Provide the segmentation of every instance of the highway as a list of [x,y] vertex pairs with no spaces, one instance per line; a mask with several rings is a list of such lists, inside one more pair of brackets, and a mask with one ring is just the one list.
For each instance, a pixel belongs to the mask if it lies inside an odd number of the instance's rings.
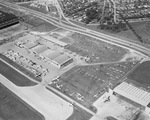
[[[116,44],[125,48],[129,48],[139,52],[149,57],[150,57],[150,49],[147,48],[137,44],[124,40],[117,38],[101,33],[85,28],[74,24],[75,23],[70,23],[70,22],[67,18],[66,21],[60,20],[59,18],[55,18],[43,13],[23,7],[19,6],[20,7],[16,7],[16,5],[12,4],[2,1],[0,1],[0,4],[4,6],[9,7],[16,10],[22,9],[23,10],[30,14],[31,14],[50,23],[55,25],[55,26],[59,27],[72,31],[84,34],[98,39],[102,41],[108,42],[114,44]],[[93,112],[88,109],[82,105],[73,100],[60,92],[51,87],[48,87],[52,90],[58,94],[62,96],[66,99],[72,102],[76,103],[76,105],[77,105],[86,111],[90,113],[100,119],[100,116],[98,116]],[[58,4],[60,3],[56,3],[56,6],[58,10],[62,16],[60,18],[64,17],[65,18],[59,5]],[[21,72],[20,74],[22,74]]]
[[[61,22],[60,22],[59,18],[55,18],[43,13],[20,6],[19,5],[19,9],[23,9],[24,10],[28,13],[29,13],[46,21],[50,23],[55,25],[55,26],[59,27],[72,31],[84,34],[85,35],[87,35],[98,39],[102,41],[109,42],[113,44],[116,44],[125,48],[129,48],[139,52],[143,54],[144,54],[149,57],[150,55],[150,49],[149,49],[138,44],[134,43],[121,39],[110,36],[93,30],[92,30],[79,26],[78,28],[77,25],[75,26],[72,24],[70,24],[66,21],[61,20]],[[1,2],[0,0],[0,4],[13,9],[18,10],[18,8],[16,8],[16,4],[14,8],[14,4],[12,4],[5,2]]]

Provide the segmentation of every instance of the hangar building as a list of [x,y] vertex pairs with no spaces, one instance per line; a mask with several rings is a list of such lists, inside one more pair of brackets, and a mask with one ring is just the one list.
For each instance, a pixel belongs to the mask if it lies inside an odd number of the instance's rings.
[[115,88],[114,88],[113,92],[114,92],[131,100],[139,104],[144,107],[146,111],[150,114],[150,93],[137,87],[133,86],[133,85],[126,82],[124,82],[122,83]]
[[72,58],[65,54],[61,55],[58,57],[52,60],[52,62],[60,68],[64,67],[68,65],[73,62],[73,58]]

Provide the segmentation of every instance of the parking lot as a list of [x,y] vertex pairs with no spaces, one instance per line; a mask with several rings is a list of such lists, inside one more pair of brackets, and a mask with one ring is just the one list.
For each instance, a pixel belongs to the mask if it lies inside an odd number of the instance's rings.
[[90,107],[95,100],[96,100],[103,94],[107,91],[108,91],[108,88],[112,88],[112,89],[118,84],[121,82],[121,78],[127,74],[133,67],[139,63],[139,61],[126,61],[128,62],[124,62],[113,64],[86,66],[76,66],[59,77],[60,78],[55,79],[51,85],[53,87],[57,89],[74,99],[87,107]]
[[18,34],[26,31],[27,29],[27,27],[20,24],[19,24],[12,26],[8,28],[6,28],[0,31],[0,36],[1,34],[0,40],[5,39],[7,39],[11,37],[12,36],[14,36]]
[[119,61],[127,52],[127,50],[115,45],[110,44],[99,40],[88,36],[77,33],[75,33],[69,36],[73,41],[73,43],[71,44],[67,44],[69,45],[65,46],[65,49],[69,50],[75,53],[79,54],[79,55],[84,57],[86,62],[89,63],[98,63],[102,62],[106,61],[104,62]]
[[[94,104],[94,107],[95,105],[98,109],[97,115],[101,116],[104,119],[112,117],[117,119],[115,120],[133,120],[136,115],[139,111],[138,111],[139,109],[131,104],[127,102],[122,99],[121,99],[116,96],[112,95],[110,96],[108,101],[106,101],[104,100],[108,98],[105,98],[100,101],[96,101]],[[90,119],[92,120],[97,120],[97,119],[93,117],[93,118]]]

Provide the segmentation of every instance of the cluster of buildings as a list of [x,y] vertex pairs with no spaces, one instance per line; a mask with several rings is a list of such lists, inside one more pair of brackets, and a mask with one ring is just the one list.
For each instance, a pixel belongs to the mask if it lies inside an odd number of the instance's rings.
[[[22,46],[36,55],[40,56],[43,60],[46,59],[44,60],[51,61],[49,62],[56,66],[60,68],[66,67],[66,66],[70,64],[74,61],[73,58],[64,53],[59,51],[55,51],[51,49],[52,48],[46,46],[46,45],[41,44],[37,42],[33,42],[29,41],[28,42],[22,45],[20,45]],[[20,46],[19,44],[18,45]]]
[[6,13],[2,11],[0,11],[0,30],[8,27],[11,26],[15,25],[19,23],[19,21],[18,17],[14,16],[16,15]]

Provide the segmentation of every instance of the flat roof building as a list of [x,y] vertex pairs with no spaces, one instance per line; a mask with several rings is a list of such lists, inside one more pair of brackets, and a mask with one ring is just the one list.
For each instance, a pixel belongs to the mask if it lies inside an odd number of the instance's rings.
[[42,53],[39,54],[42,56],[48,58],[49,55],[53,52],[54,52],[54,51],[50,49],[46,49],[48,50],[42,52]]
[[56,65],[61,68],[62,67],[64,67],[68,65],[73,62],[73,58],[72,58],[65,54],[62,55],[52,60],[52,62]]
[[18,17],[14,16],[16,15],[6,13],[2,11],[0,11],[0,29],[3,29],[8,27],[19,23],[19,21]]
[[42,36],[42,37],[50,41],[59,45],[63,47],[67,45],[66,43],[59,40],[55,38],[48,35],[46,35]]
[[61,53],[56,51],[54,52],[53,52],[47,56],[50,60],[52,60],[56,58],[61,55]]
[[39,45],[41,44],[38,45],[34,47],[33,46],[31,50],[37,53],[38,54],[39,54],[47,50],[48,48],[44,45]]
[[116,87],[113,91],[131,100],[145,107],[150,103],[150,93],[146,91],[132,85],[125,82],[122,83]]
[[24,46],[28,49],[32,49],[34,47],[38,45],[38,43],[32,42],[27,42]]

